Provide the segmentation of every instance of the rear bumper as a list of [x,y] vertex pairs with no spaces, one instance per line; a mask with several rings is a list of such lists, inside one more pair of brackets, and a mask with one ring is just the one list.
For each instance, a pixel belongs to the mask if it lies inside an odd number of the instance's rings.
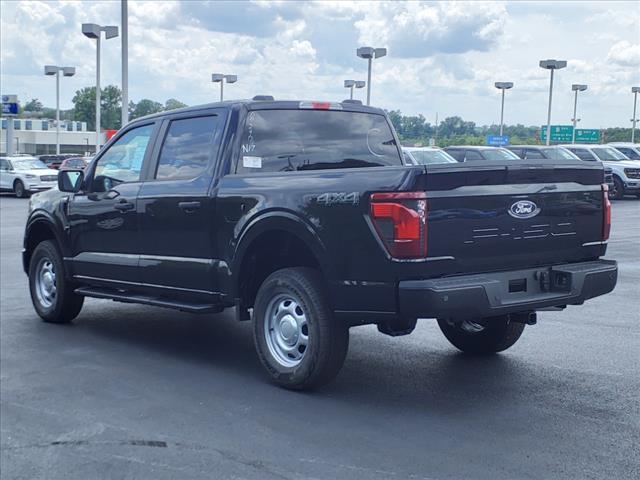
[[586,300],[613,291],[617,281],[617,263],[608,259],[549,267],[542,267],[511,271],[423,280],[400,281],[399,286],[399,307],[401,315],[406,318],[473,318],[486,317],[526,311],[533,311],[548,307],[562,306],[582,303]]

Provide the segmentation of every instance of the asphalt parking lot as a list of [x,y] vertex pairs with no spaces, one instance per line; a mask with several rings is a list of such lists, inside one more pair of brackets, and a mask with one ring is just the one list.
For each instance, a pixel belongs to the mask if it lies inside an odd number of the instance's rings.
[[206,317],[153,308],[89,299],[73,326],[44,325],[32,309],[19,255],[28,200],[0,197],[0,360],[1,470],[3,479],[174,478],[220,478],[281,479],[316,478],[419,479],[640,478],[640,201],[630,199],[613,203],[613,229],[607,258],[619,260],[619,284],[613,293],[561,312],[541,312],[538,325],[526,329],[520,342],[503,354],[489,358],[465,357],[448,344],[433,321],[423,320],[411,336],[395,338],[379,335],[374,326],[352,329],[350,350],[343,370],[334,383],[315,393],[293,393],[270,385],[253,350],[250,324],[237,324],[230,314]]

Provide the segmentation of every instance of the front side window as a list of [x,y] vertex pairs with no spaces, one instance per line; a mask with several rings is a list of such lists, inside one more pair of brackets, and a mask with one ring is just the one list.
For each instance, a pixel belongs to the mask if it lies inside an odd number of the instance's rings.
[[592,153],[585,149],[575,148],[570,148],[567,150],[569,150],[573,153],[579,158],[584,161],[596,161]]
[[157,180],[174,180],[195,178],[204,172],[217,152],[217,143],[215,139],[216,130],[219,123],[219,117],[215,116],[200,117],[176,120],[171,121],[160,153],[156,175]]
[[[485,159],[490,161],[499,160],[519,160],[520,158],[512,152],[506,149],[496,148],[490,148],[488,149],[483,149],[482,153]],[[529,153],[527,151],[527,156]]]
[[465,161],[472,161],[481,160],[484,158],[476,151],[472,150],[468,150],[465,155]]
[[143,162],[154,127],[153,125],[146,125],[130,130],[117,140],[101,157],[97,162],[94,174],[94,180],[96,183],[96,191],[103,191],[103,188],[107,190],[113,185],[125,182],[133,182],[139,180]]
[[566,148],[560,147],[551,147],[542,149],[545,154],[549,159],[558,160],[576,160],[578,157]]
[[261,110],[249,112],[243,133],[240,157],[236,171],[240,173],[279,172],[398,165],[403,165],[392,131],[384,116],[376,114],[338,111],[332,110],[301,110]]
[[3,171],[8,171],[9,169],[9,165],[8,161],[4,159],[0,159],[0,170]]
[[525,158],[528,159],[541,159],[545,158],[542,154],[542,153],[537,150],[533,149],[527,149],[526,152]]

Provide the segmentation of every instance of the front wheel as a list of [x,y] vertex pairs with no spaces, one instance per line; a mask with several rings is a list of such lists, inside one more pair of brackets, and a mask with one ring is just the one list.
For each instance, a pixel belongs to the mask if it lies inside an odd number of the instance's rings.
[[454,323],[445,319],[438,319],[439,327],[449,342],[464,353],[485,354],[501,352],[513,346],[519,339],[525,327],[524,323],[511,322],[508,315],[484,319],[483,324],[470,321],[466,321]]
[[263,283],[258,292],[254,308],[254,341],[260,361],[276,383],[286,388],[300,390],[313,388],[327,383],[335,377],[343,365],[348,348],[349,333],[347,326],[336,320],[333,316],[321,276],[317,271],[309,268],[286,268],[273,273]]
[[613,190],[610,194],[610,198],[617,200],[619,200],[623,199],[624,195],[624,187],[622,182],[618,177],[614,177],[614,179],[613,184],[614,182]]
[[29,270],[29,283],[32,302],[37,313],[45,322],[56,323],[69,323],[79,314],[83,305],[84,297],[75,294],[72,285],[66,280],[62,258],[54,242],[50,241],[44,241],[35,248],[30,261]]
[[17,198],[25,198],[28,194],[26,189],[22,181],[20,180],[16,180],[14,184],[14,193]]

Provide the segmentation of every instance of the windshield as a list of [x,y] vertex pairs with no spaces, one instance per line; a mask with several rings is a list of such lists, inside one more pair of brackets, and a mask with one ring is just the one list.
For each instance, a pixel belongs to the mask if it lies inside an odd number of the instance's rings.
[[15,170],[23,170],[44,169],[49,169],[42,161],[35,159],[22,159],[20,160],[12,160],[12,163]]
[[410,150],[406,152],[414,159],[417,164],[427,165],[428,164],[451,163],[458,163],[455,159],[445,152],[440,150]]
[[555,160],[579,160],[579,157],[578,157],[567,149],[560,147],[553,147],[551,148],[546,148],[542,149],[542,150],[547,158]]
[[258,110],[250,112],[247,117],[241,146],[242,152],[237,168],[237,173],[260,173],[395,165],[400,166],[402,162],[392,131],[385,117],[379,114],[321,110],[286,110]]
[[508,150],[504,149],[492,148],[487,149],[483,149],[481,153],[486,160],[520,160],[520,157]]
[[613,148],[607,147],[602,147],[600,148],[595,148],[591,151],[598,157],[599,160],[604,161],[612,161],[629,160],[626,156]]

